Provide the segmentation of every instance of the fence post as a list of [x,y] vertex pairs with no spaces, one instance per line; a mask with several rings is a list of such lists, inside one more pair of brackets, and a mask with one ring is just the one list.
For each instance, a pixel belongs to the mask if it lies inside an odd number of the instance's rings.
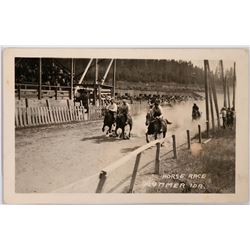
[[156,151],[155,166],[155,174],[160,174],[160,148],[161,146],[159,141],[156,145]]
[[198,125],[198,132],[199,142],[200,144],[202,140],[201,135],[201,127],[202,126]]
[[107,172],[103,171],[102,170],[99,176],[99,181],[96,191],[96,193],[101,193],[105,182],[107,177],[106,178]]
[[188,149],[192,148],[191,147],[190,136],[190,131],[189,130],[185,131],[187,132],[187,139]]
[[176,159],[177,159],[177,155],[176,144],[176,139],[175,135],[172,135],[173,143],[173,154],[174,154],[173,158]]
[[56,85],[55,87],[55,100],[57,100],[58,96],[58,90]]
[[134,186],[137,173],[138,169],[141,156],[141,153],[140,153],[138,154],[137,154],[135,163],[132,175],[129,189],[128,193],[132,193],[133,191]]

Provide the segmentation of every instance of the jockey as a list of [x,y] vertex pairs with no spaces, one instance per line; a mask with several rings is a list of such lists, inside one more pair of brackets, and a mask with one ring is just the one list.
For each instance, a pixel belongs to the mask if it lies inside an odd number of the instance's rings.
[[159,119],[159,120],[161,123],[161,125],[165,125],[167,121],[167,124],[173,124],[166,119],[166,122],[163,118],[162,106],[161,108],[160,104],[160,100],[157,99],[154,104],[153,108],[152,109],[153,118]]
[[115,122],[117,113],[117,107],[116,103],[115,103],[113,98],[111,98],[110,101],[110,103],[107,107],[108,110],[112,116],[113,120],[113,124]]
[[192,109],[192,115],[195,116],[196,116],[196,113],[199,117],[200,115],[199,108],[196,104],[195,102]]
[[162,108],[160,105],[160,101],[157,99],[156,101],[155,99],[154,105],[152,109],[152,113],[154,118],[158,118],[163,119]]
[[130,106],[124,98],[122,101],[122,103],[119,107],[119,112],[125,116],[126,120],[126,124],[127,124],[129,115],[130,115]]

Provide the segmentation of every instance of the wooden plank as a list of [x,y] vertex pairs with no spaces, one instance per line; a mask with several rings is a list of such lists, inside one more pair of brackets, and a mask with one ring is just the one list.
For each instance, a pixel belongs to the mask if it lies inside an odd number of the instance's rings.
[[159,176],[160,172],[160,150],[161,144],[158,142],[156,145],[157,148],[156,149],[155,165],[155,174],[158,174]]
[[62,123],[63,122],[61,112],[61,107],[58,107],[58,108],[59,121]]
[[21,108],[18,108],[18,114],[20,125],[20,127],[23,127],[25,125],[23,123],[22,110]]
[[189,130],[185,131],[187,132],[187,141],[188,149],[192,148],[191,147],[190,133],[190,131]]
[[82,120],[85,120],[85,108],[83,107],[81,107],[82,111],[81,110],[82,114]]
[[31,123],[31,125],[35,125],[35,120],[34,116],[33,107],[30,107]]
[[26,128],[27,125],[27,119],[26,108],[22,108],[22,109],[23,123]]
[[18,114],[18,111],[16,107],[15,112],[15,126],[18,127],[19,127],[20,122],[19,124]]
[[43,107],[39,107],[40,112],[41,116],[41,120],[42,124],[45,124],[44,114]]
[[173,145],[173,158],[176,159],[177,159],[177,152],[176,143],[176,139],[175,135],[172,135]]
[[58,107],[58,111],[61,123],[62,121],[63,123],[62,110],[61,112],[61,107]]
[[61,111],[62,121],[65,122],[66,121],[64,113],[64,107],[59,108],[61,109]]
[[73,113],[74,121],[76,121],[76,116],[77,118],[76,113],[76,106],[74,106],[73,109]]
[[54,107],[54,111],[56,116],[57,122],[58,123],[60,123],[60,117],[59,116],[58,107]]
[[46,111],[48,123],[49,124],[53,123],[51,121],[51,117],[49,112],[49,108],[47,107],[46,106]]
[[79,118],[79,107],[77,105],[76,110],[76,119],[78,122]]
[[67,115],[65,107],[62,107],[62,110],[65,123],[66,122],[68,122],[67,117]]
[[57,123],[58,123],[62,122],[60,120],[59,114],[58,107],[55,107],[55,111],[57,119]]
[[36,110],[37,114],[36,112],[37,116],[37,124],[40,125],[42,124],[41,120],[41,116],[39,107],[37,107]]
[[71,121],[70,112],[69,108],[67,107],[66,106],[66,110],[67,120],[70,122]]
[[40,112],[41,116],[41,120],[42,124],[45,124],[44,114],[43,109],[43,107],[39,107]]
[[36,125],[39,125],[38,112],[37,108],[34,107],[33,109],[34,113],[35,121],[36,121]]
[[203,142],[202,141],[201,136],[201,127],[202,126],[198,125],[198,133],[199,143]]
[[53,119],[53,123],[57,123],[57,118],[56,114],[55,107],[51,107],[51,112]]
[[101,173],[99,175],[99,180],[98,185],[96,191],[96,193],[101,193],[107,177],[106,176],[107,173],[105,171],[101,171]]
[[63,109],[65,120],[65,122],[68,122],[69,121],[68,118],[67,108],[66,105]]
[[82,118],[82,107],[80,105],[79,110],[79,119],[81,122]]
[[43,107],[43,109],[45,121],[46,124],[49,124],[48,115],[47,111],[47,107]]
[[140,153],[136,156],[136,160],[135,162],[133,171],[131,179],[130,186],[128,192],[128,193],[132,193],[133,191],[134,186],[136,178],[137,173],[139,166],[141,155],[141,153]]
[[48,109],[48,110],[50,118],[51,123],[53,124],[55,122],[54,119],[53,111],[52,110],[50,106]]
[[72,111],[71,106],[68,106],[69,117],[70,121],[73,121]]
[[31,112],[30,107],[28,107],[26,108],[27,116],[27,122],[30,127],[32,125],[31,120]]

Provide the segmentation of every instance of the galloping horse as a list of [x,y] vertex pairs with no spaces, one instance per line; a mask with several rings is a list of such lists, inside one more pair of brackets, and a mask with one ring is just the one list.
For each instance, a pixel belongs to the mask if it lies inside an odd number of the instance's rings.
[[146,126],[148,126],[148,128],[146,134],[146,139],[147,143],[149,142],[148,135],[154,135],[154,139],[156,140],[158,135],[163,134],[163,138],[165,138],[167,131],[167,124],[171,124],[172,123],[167,120],[163,120],[163,122],[158,118],[154,118],[151,112],[148,112],[146,116]]
[[112,126],[114,122],[114,119],[112,114],[106,109],[107,110],[103,110],[104,118],[104,120],[102,130],[104,132],[105,127],[108,126],[108,129],[106,133],[107,134],[112,132],[111,129],[112,131]]
[[[122,113],[118,112],[116,120],[116,126],[115,133],[118,137],[117,131],[119,128],[123,131],[122,132],[120,136],[121,137],[124,139],[129,139],[130,137],[130,133],[132,129],[132,125],[133,123],[132,118],[129,114],[128,117],[128,123],[126,124],[126,115]],[[125,138],[125,129],[126,125],[130,125],[129,126],[129,132],[128,137]]]
[[192,114],[192,120],[197,120],[201,118],[201,112],[199,111],[193,111]]

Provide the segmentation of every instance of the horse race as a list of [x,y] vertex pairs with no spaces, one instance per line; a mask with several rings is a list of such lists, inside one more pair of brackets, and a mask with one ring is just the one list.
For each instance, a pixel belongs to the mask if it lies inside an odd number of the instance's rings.
[[[106,58],[15,57],[15,189],[17,193],[203,193],[230,193],[234,191],[235,166],[234,168],[236,114],[235,109],[236,77],[236,65],[234,61],[217,60],[142,59]],[[224,144],[227,145],[227,153],[232,159],[226,166],[223,162],[217,163],[223,166],[221,170],[215,169],[216,160],[211,163],[214,167],[207,165],[206,154],[212,159],[217,159],[216,151],[226,155]],[[185,176],[174,180],[165,176]],[[203,176],[204,178],[191,179],[187,176]]]

